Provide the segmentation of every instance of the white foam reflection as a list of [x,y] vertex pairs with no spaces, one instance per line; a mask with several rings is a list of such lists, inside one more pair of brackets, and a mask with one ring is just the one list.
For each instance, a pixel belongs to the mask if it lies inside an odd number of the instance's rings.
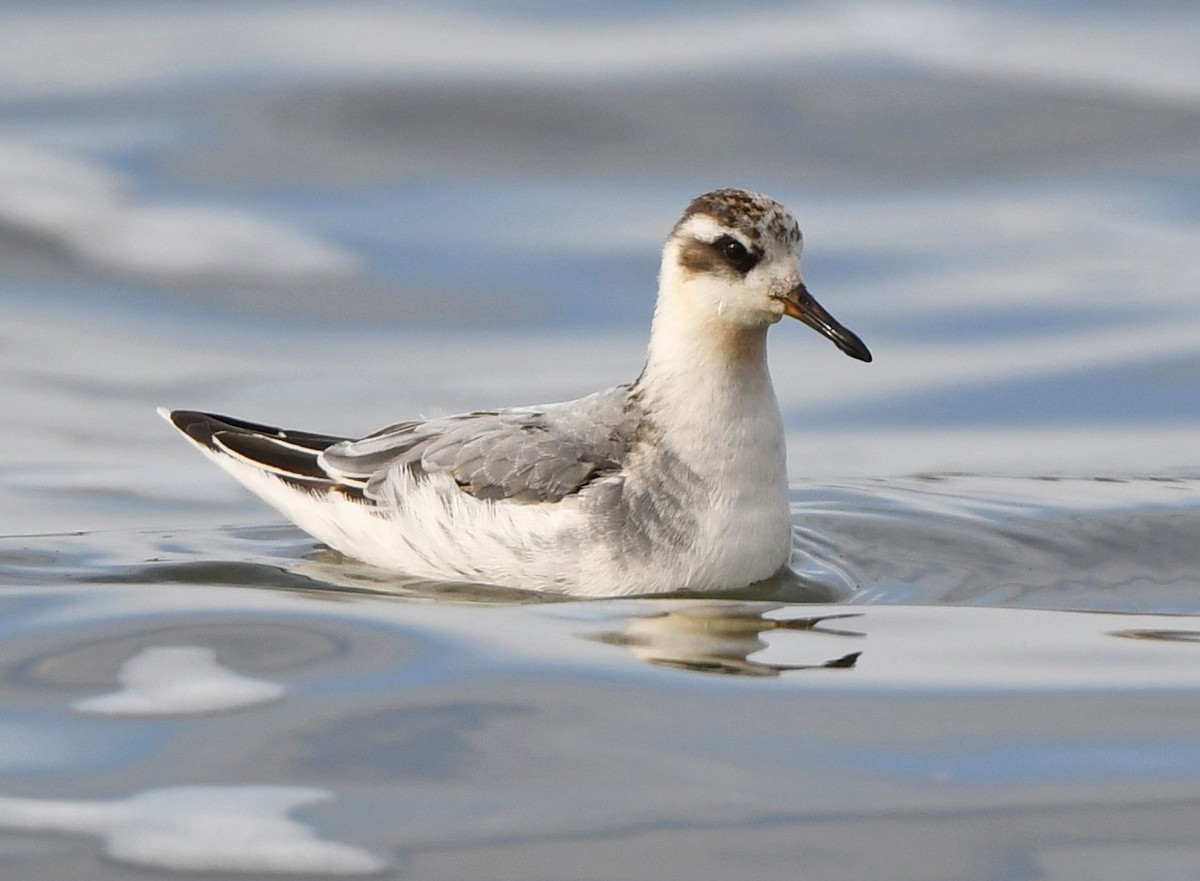
[[119,673],[122,690],[76,701],[72,707],[81,712],[109,715],[164,715],[206,713],[243,708],[280,699],[287,691],[282,685],[243,676],[220,666],[212,649],[198,646],[163,646],[147,648],[125,662]]
[[257,281],[290,280],[308,276],[347,276],[358,272],[358,261],[350,254],[299,231],[226,207],[177,203],[154,203],[142,199],[122,176],[79,158],[59,155],[10,141],[0,141],[0,230],[8,228],[41,241],[98,269],[162,280],[229,276]]
[[320,839],[312,828],[287,816],[292,810],[328,800],[331,794],[319,789],[284,786],[190,786],[150,790],[125,799],[109,801],[74,801],[0,797],[0,829],[87,834],[103,838],[106,854],[115,860],[143,867],[176,871],[248,873],[293,873],[333,875],[356,875],[378,872],[386,866],[382,859],[362,849]]

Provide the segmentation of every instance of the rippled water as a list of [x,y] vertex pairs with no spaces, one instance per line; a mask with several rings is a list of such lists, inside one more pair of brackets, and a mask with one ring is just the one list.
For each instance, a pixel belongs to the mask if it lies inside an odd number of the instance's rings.
[[[0,737],[0,878],[372,874],[401,878],[1190,878],[1200,872],[1200,296],[1199,16],[1187,6],[862,4],[625,4],[34,4],[4,3],[0,55]],[[280,520],[177,439],[153,408],[185,405],[321,431],[364,433],[404,415],[563,399],[632,378],[640,368],[660,242],[691,195],[725,184],[761,188],[793,208],[806,232],[806,281],[826,306],[870,344],[876,363],[856,365],[798,326],[773,330],[770,356],[788,434],[796,547],[789,575],[722,597],[576,602],[494,587],[408,580],[342,559]]]

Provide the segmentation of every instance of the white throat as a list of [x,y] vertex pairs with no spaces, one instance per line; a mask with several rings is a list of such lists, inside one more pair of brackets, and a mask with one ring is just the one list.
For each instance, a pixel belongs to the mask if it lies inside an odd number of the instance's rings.
[[667,441],[695,468],[724,472],[746,466],[770,472],[772,480],[786,470],[781,419],[770,377],[766,354],[767,321],[757,326],[730,322],[710,305],[715,301],[688,286],[720,283],[702,276],[690,276],[681,271],[669,244],[660,275],[660,290],[652,325],[646,365],[640,383],[646,403],[668,435]]

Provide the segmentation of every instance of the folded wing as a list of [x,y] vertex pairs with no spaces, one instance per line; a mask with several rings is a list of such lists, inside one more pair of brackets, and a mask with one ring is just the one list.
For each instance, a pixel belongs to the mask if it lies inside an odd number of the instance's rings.
[[506,499],[521,502],[557,502],[595,480],[620,469],[636,437],[639,422],[627,387],[619,387],[574,401],[546,406],[471,413],[426,421],[401,422],[357,441],[345,441],[331,445],[319,456],[322,469],[337,480],[358,486],[367,498],[377,499],[386,495],[386,483],[405,470],[416,476],[441,473],[451,476],[462,490],[482,499]]
[[387,498],[389,481],[442,473],[452,477],[462,491],[483,499],[522,502],[558,502],[590,483],[621,468],[638,435],[641,424],[640,412],[626,385],[569,402],[536,407],[477,412],[424,421],[416,420],[398,423],[358,440],[273,427],[197,411],[178,410],[163,414],[194,442],[212,452],[230,456],[269,473],[294,486],[315,491],[335,491],[369,503]]

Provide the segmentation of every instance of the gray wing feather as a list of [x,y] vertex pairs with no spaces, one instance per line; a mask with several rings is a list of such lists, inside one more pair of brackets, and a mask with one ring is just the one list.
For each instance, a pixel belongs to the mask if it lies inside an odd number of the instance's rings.
[[472,413],[425,421],[401,422],[360,440],[337,443],[322,452],[321,463],[335,478],[362,484],[367,495],[375,497],[380,486],[397,467],[419,474],[447,473],[465,490],[480,498],[522,501],[557,501],[580,490],[586,484],[621,467],[638,434],[642,412],[624,385],[574,401],[537,407]]

